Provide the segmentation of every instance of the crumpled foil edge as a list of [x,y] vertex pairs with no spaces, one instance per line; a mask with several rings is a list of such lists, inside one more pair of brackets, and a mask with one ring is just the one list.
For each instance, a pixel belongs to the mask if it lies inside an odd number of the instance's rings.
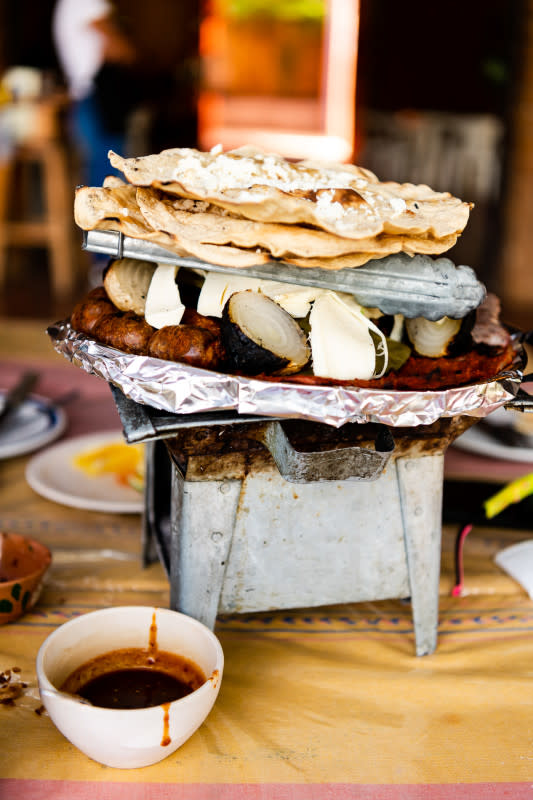
[[307,420],[339,427],[349,422],[362,423],[376,422],[395,427],[411,427],[431,424],[440,418],[463,415],[481,418],[486,416],[515,397],[522,379],[522,364],[507,370],[492,381],[438,391],[405,391],[332,386],[312,386],[299,384],[271,382],[210,371],[145,356],[127,354],[97,342],[73,330],[68,321],[59,321],[47,329],[55,350],[77,366],[113,384],[132,400],[171,413],[189,414],[233,410],[240,414]]

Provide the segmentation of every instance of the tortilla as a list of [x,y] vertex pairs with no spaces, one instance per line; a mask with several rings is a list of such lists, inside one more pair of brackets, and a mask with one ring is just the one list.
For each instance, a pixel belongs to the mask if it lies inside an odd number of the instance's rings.
[[100,229],[105,230],[117,230],[128,236],[143,239],[148,239],[168,247],[174,247],[174,240],[168,235],[163,235],[159,232],[154,231],[146,222],[136,202],[136,188],[123,182],[121,185],[115,184],[102,187],[93,187],[83,186],[76,189],[74,203],[74,218],[77,225],[84,230]]
[[[106,181],[104,187],[80,187],[75,193],[74,214],[76,222],[83,230],[115,230],[133,238],[150,241],[181,257],[191,256],[205,262],[239,268],[244,268],[271,261],[272,257],[281,257],[284,262],[304,267],[332,270],[362,266],[369,261],[402,251],[410,254],[443,252],[453,245],[457,237],[453,236],[437,241],[418,237],[383,237],[362,242],[365,249],[361,252],[350,252],[336,256],[302,256],[297,253],[313,252],[311,248],[297,246],[298,232],[303,234],[304,245],[310,241],[305,239],[306,233],[321,235],[321,231],[308,231],[304,228],[296,228],[294,243],[291,234],[296,226],[267,225],[267,236],[260,235],[264,223],[251,223],[247,220],[233,219],[254,226],[248,240],[244,234],[247,229],[241,229],[241,236],[228,235],[223,232],[210,234],[203,221],[200,226],[186,225],[173,212],[174,199],[169,199],[152,190],[137,189],[133,186],[116,180]],[[213,240],[235,242],[250,242],[250,247],[240,247],[235,244],[211,244]],[[327,243],[336,237],[326,233],[322,252],[327,252]],[[289,252],[284,248],[276,249],[272,242],[286,242]],[[218,218],[225,220],[224,214],[216,213],[209,218],[213,221]],[[288,227],[276,240],[277,228]],[[265,244],[271,244],[276,254],[264,249]],[[268,235],[269,226],[274,230],[274,241]],[[205,236],[200,235],[205,229]],[[197,239],[191,238],[196,233]]]
[[[298,225],[258,222],[236,215],[210,203],[177,197],[151,188],[137,188],[137,203],[147,223],[155,230],[162,230],[175,236],[177,244],[186,240],[205,244],[230,245],[247,248],[261,248],[271,253],[273,257],[285,259],[290,256],[307,259],[331,259],[355,253],[368,255],[366,259],[384,256],[402,251],[413,253],[442,253],[455,243],[457,236],[449,236],[439,240],[421,237],[389,236],[385,235],[356,241],[323,231]],[[364,262],[359,257],[357,265]]]
[[159,245],[181,257],[191,256],[203,261],[224,266],[239,267],[247,267],[265,263],[271,259],[270,254],[253,249],[249,250],[227,246],[221,246],[197,243],[185,239],[178,243],[175,237],[162,230],[155,230],[148,225],[137,204],[135,187],[127,184],[120,185],[114,184],[106,187],[81,187],[76,190],[74,205],[74,216],[77,225],[84,230],[114,230],[130,237],[149,241]]
[[384,233],[429,237],[437,239],[460,233],[467,224],[471,206],[448,193],[435,192],[427,186],[379,181],[371,172],[352,165],[332,164],[318,165],[314,162],[289,162],[281,157],[247,148],[228,152],[202,152],[188,148],[177,148],[138,158],[125,159],[110,150],[109,156],[112,166],[121,171],[130,183],[139,187],[152,187],[177,196],[206,201],[246,218],[257,221],[312,225],[339,236],[357,240],[367,239]]

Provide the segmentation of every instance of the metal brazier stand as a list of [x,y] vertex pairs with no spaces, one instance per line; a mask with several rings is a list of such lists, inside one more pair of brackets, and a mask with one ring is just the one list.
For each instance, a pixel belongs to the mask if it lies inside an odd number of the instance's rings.
[[443,455],[449,443],[475,421],[467,417],[446,418],[428,426],[395,429],[393,434],[381,425],[348,424],[339,429],[317,423],[241,417],[233,412],[189,415],[167,414],[127,399],[120,390],[112,388],[128,442],[147,442],[147,472],[144,526],[144,557],[147,564],[159,556],[170,578],[170,607],[193,616],[213,628],[218,613],[238,613],[394,598],[411,598],[417,656],[432,653],[436,648],[439,589],[443,471]]

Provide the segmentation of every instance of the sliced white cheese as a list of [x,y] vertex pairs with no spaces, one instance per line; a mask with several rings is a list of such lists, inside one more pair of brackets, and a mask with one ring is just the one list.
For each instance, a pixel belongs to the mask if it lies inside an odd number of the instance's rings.
[[223,309],[227,301],[232,294],[250,289],[254,290],[258,290],[260,284],[265,282],[259,279],[236,276],[229,276],[221,273],[207,272],[198,300],[197,307],[197,311],[204,316],[208,316],[221,317]]
[[325,290],[315,287],[309,287],[273,281],[264,281],[260,288],[261,291],[273,300],[292,316],[296,318],[305,318],[309,312],[311,305]]
[[158,264],[149,286],[146,299],[145,318],[149,325],[158,329],[170,325],[178,325],[181,321],[185,307],[181,301],[179,290],[175,280],[179,267],[171,264]]
[[[311,333],[310,338],[314,374],[322,377],[343,380],[361,379],[366,380],[380,376],[387,369],[388,355],[385,337],[373,323],[361,312],[361,308],[352,296],[325,290],[315,301],[310,316]],[[380,372],[376,375],[376,357],[377,353],[385,360]],[[380,344],[377,352],[369,330],[379,335]]]
[[304,318],[309,313],[310,305],[325,290],[314,287],[295,285],[279,281],[274,281],[236,276],[229,276],[224,274],[208,272],[201,290],[197,305],[198,312],[203,315],[221,317],[224,306],[231,295],[237,292],[249,290],[261,292],[273,300],[295,318]]

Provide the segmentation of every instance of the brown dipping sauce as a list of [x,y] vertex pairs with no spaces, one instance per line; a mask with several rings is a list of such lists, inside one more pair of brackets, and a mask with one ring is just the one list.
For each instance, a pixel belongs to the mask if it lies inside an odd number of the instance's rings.
[[179,655],[170,652],[143,648],[128,648],[110,652],[94,658],[77,668],[67,679],[61,687],[62,691],[81,696],[96,706],[115,709],[137,709],[167,704],[188,695],[205,683],[206,678],[201,669],[191,661]]

